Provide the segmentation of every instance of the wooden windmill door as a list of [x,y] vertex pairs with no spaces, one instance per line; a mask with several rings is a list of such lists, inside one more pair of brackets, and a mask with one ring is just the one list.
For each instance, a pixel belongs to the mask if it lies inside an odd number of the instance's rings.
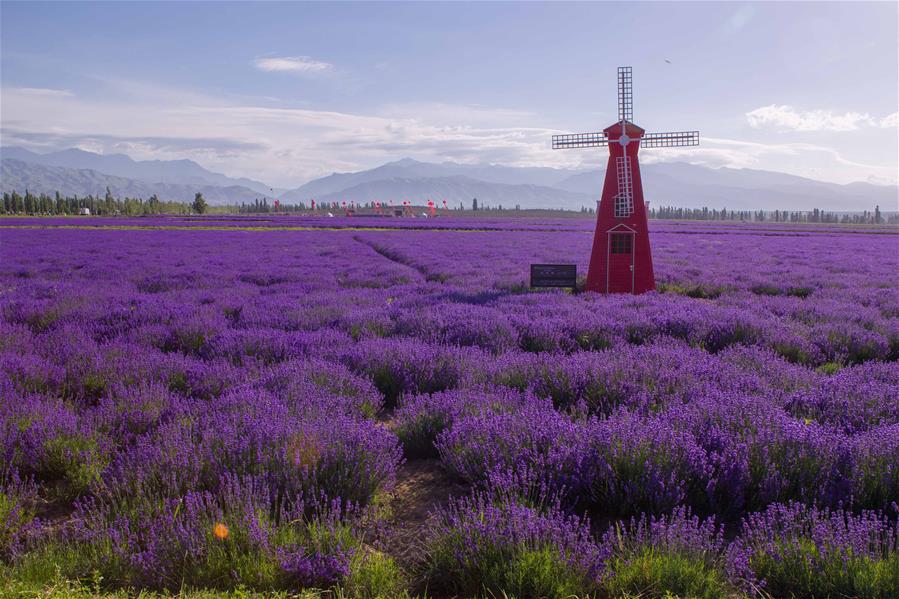
[[634,288],[634,240],[635,232],[625,227],[615,230],[609,231],[607,262],[607,293],[632,293]]

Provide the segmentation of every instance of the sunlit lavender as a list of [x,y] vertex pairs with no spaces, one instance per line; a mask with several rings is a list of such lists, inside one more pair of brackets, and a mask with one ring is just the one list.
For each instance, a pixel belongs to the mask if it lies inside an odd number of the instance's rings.
[[[0,557],[15,577],[55,564],[67,578],[88,580],[97,571],[108,588],[246,588],[266,590],[340,587],[363,597],[373,571],[394,573],[393,595],[426,591],[435,597],[506,591],[517,597],[623,596],[658,587],[683,596],[888,597],[899,591],[899,307],[896,229],[831,226],[652,222],[652,240],[659,291],[639,296],[529,290],[529,263],[574,261],[585,274],[593,222],[574,219],[392,219],[280,217],[252,220],[222,217],[70,220],[3,220],[0,232]],[[421,526],[417,549],[399,550],[404,523],[390,512],[415,468],[425,468],[457,490]],[[695,578],[665,587],[686,562]]]

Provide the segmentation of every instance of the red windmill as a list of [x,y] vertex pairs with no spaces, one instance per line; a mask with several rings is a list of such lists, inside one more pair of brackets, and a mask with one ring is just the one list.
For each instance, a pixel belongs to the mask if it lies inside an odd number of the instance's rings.
[[619,121],[600,132],[552,136],[553,149],[596,147],[608,146],[610,151],[602,194],[597,209],[597,220],[587,278],[587,290],[603,293],[641,293],[655,289],[655,283],[649,239],[647,218],[637,153],[640,148],[695,146],[699,144],[699,131],[648,133],[633,123],[632,67],[618,67],[618,93]]

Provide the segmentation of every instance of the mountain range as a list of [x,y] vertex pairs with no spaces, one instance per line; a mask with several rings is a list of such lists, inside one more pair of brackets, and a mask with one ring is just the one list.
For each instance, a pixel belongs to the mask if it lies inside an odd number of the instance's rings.
[[[470,206],[474,197],[482,205],[529,208],[557,208],[576,209],[594,205],[603,184],[604,169],[585,170],[421,162],[406,158],[371,169],[350,173],[335,173],[309,182],[293,190],[275,190],[274,194],[282,203],[352,201],[359,203],[378,201],[425,203],[429,199],[452,206]],[[103,195],[107,186],[117,196],[148,197],[154,193],[163,200],[192,201],[195,192],[200,191],[210,204],[233,204],[273,196],[271,188],[263,182],[213,172],[190,160],[136,161],[123,154],[101,155],[74,148],[42,155],[17,147],[0,148],[2,163],[1,191],[50,193]],[[641,165],[645,196],[653,205],[744,210],[806,210],[853,211],[872,210],[876,204],[886,211],[897,210],[899,187],[858,183],[839,185],[776,172],[745,169],[711,168],[683,163],[657,163]]]
[[136,161],[124,154],[114,154],[104,155],[73,148],[46,154],[39,154],[20,147],[0,147],[0,159],[16,159],[26,163],[82,170],[92,170],[109,175],[151,183],[160,183],[202,185],[226,187],[241,186],[255,191],[259,194],[271,194],[271,186],[261,182],[246,178],[234,178],[207,170],[192,160],[156,160]]
[[0,166],[0,186],[4,192],[12,191],[53,194],[57,191],[64,196],[85,196],[90,194],[103,197],[107,186],[115,197],[148,198],[154,194],[162,200],[188,202],[193,201],[196,192],[200,192],[214,204],[233,204],[243,202],[250,203],[263,195],[244,186],[231,185],[227,186],[158,182],[154,183],[107,174],[91,169],[79,169],[37,164],[4,157]]

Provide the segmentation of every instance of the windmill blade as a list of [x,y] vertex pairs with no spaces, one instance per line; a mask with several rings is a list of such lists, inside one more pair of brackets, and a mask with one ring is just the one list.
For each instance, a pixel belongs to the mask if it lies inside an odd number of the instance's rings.
[[646,134],[640,138],[640,148],[696,146],[699,145],[699,131],[683,131],[681,132],[672,132],[654,133]]
[[608,145],[608,139],[604,132],[594,132],[592,133],[587,133],[556,135],[552,135],[552,149],[558,149],[575,148],[600,147]]
[[633,101],[632,78],[632,67],[618,67],[618,95],[619,121],[633,121]]
[[616,158],[618,190],[618,192],[614,199],[614,210],[616,218],[625,218],[631,216],[634,210],[633,205],[633,182],[629,156],[625,155]]

